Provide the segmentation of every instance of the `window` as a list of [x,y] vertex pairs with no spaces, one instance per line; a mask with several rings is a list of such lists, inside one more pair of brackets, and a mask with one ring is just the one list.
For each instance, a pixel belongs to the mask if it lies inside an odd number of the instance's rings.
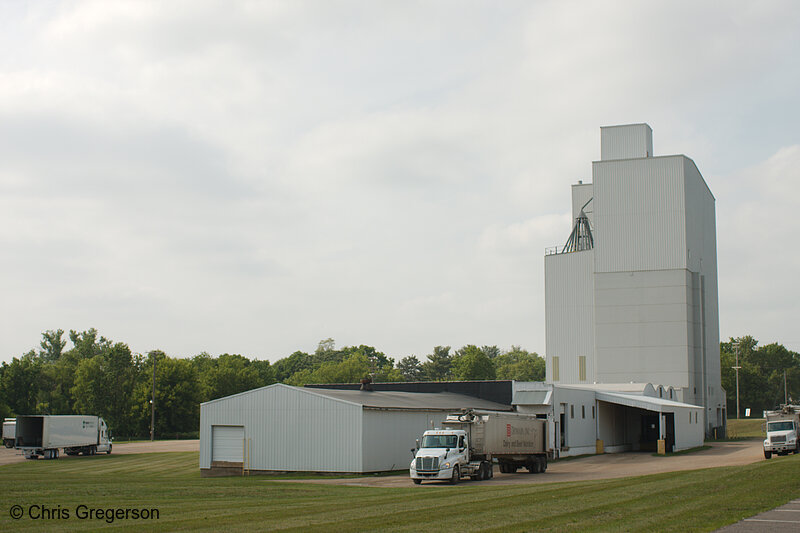
[[585,405],[582,405],[581,408],[582,414],[582,418],[584,419],[586,418],[585,413]]
[[570,406],[570,417],[573,418],[574,418],[574,406],[572,403]]
[[697,412],[695,412],[695,423],[697,423]]
[[692,414],[693,413],[689,412],[689,422],[691,425],[692,421]]
[[579,381],[586,381],[586,356],[578,356],[578,365]]
[[592,419],[596,418],[595,417],[595,407],[593,404],[592,409]]
[[559,357],[557,356],[553,356],[552,359],[552,381],[558,381],[560,380],[559,369]]

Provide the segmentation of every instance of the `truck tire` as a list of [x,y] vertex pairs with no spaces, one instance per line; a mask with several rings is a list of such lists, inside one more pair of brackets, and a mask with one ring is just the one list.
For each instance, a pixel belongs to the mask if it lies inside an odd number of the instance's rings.
[[[416,485],[420,485],[422,480],[420,479],[412,479],[413,483]],[[107,453],[110,453],[110,449],[109,452]]]
[[450,484],[455,485],[453,484],[458,484],[460,480],[460,471],[458,465],[457,465],[455,466],[454,466],[452,475],[450,480]]
[[766,451],[765,449],[764,453],[765,459],[770,459],[772,455],[771,451]]
[[5,439],[4,442],[5,447],[8,448],[13,448],[14,442],[13,444],[13,440],[9,439]]
[[97,449],[94,445],[90,447],[90,455],[96,455]]
[[110,443],[108,449],[106,453],[108,454],[106,455],[110,455],[112,450],[112,446]]

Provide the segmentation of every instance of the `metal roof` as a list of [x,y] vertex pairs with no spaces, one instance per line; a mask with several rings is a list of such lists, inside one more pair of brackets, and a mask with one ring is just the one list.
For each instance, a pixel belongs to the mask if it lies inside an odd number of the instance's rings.
[[695,409],[703,409],[702,406],[693,405],[660,398],[628,394],[616,393],[600,391],[596,391],[596,396],[597,400],[657,412],[674,412],[679,409],[684,409],[688,408]]
[[510,406],[466,395],[448,392],[424,393],[393,391],[368,391],[314,388],[298,389],[311,394],[317,394],[337,400],[359,404],[366,408],[420,410],[456,410],[466,408],[509,411],[513,409]]

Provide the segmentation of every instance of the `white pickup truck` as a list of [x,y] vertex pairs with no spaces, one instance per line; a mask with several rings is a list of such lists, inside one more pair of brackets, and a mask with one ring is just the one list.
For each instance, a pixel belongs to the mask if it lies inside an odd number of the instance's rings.
[[545,420],[538,419],[533,415],[520,414],[508,412],[467,410],[461,413],[448,415],[442,428],[425,431],[417,445],[414,458],[410,466],[410,477],[416,485],[425,480],[444,480],[454,484],[467,475],[475,481],[493,478],[493,461],[497,460],[501,472],[510,473],[524,466],[532,473],[545,472],[547,465],[547,426]]

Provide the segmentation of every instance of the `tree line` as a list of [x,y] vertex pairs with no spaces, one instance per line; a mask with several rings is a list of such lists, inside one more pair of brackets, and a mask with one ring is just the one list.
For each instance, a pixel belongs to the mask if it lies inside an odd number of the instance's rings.
[[545,361],[537,354],[513,345],[509,351],[501,351],[497,346],[468,345],[456,350],[448,346],[438,346],[422,361],[412,354],[397,361],[372,347],[364,345],[336,348],[333,338],[321,341],[313,353],[298,351],[274,362],[225,353],[214,357],[205,352],[189,358],[170,357],[159,349],[143,354],[133,353],[127,344],[106,339],[93,329],[80,332],[71,330],[66,337],[63,329],[44,331],[39,347],[0,365],[0,415],[4,417],[20,414],[97,414],[105,419],[117,438],[149,437],[153,383],[153,367],[155,363],[155,434],[160,437],[196,437],[199,421],[199,403],[279,382],[297,386],[313,383],[354,383],[368,376],[377,382],[510,379],[529,381],[545,380]]
[[[720,356],[722,385],[727,393],[727,410],[729,419],[737,419],[736,406],[736,370],[732,367],[739,366],[739,392],[740,416],[744,417],[746,408],[750,408],[752,417],[761,417],[764,410],[772,410],[785,403],[800,403],[800,354],[789,350],[779,343],[773,343],[759,346],[757,340],[750,336],[743,336],[720,343]],[[738,351],[738,365],[736,364]]]

